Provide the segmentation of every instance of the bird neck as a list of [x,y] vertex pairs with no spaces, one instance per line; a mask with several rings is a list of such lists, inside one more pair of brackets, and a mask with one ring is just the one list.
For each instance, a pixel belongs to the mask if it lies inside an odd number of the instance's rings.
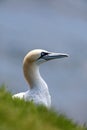
[[32,88],[36,87],[43,88],[47,88],[47,84],[45,82],[42,78],[39,71],[39,66],[33,63],[31,64],[26,65],[23,67],[24,73],[25,79],[26,79],[31,89]]

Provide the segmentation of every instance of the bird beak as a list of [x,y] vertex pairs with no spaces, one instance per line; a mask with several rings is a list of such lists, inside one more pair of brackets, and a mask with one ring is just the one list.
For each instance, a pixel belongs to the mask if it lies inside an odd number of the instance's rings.
[[49,53],[42,58],[48,61],[49,60],[50,60],[62,58],[67,57],[70,55],[63,53]]

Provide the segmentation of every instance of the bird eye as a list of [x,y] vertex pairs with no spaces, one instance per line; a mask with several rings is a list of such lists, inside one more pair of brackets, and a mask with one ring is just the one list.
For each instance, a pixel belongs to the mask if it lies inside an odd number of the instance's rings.
[[46,54],[43,52],[42,51],[41,56],[44,56]]
[[46,52],[42,52],[41,55],[37,60],[40,60],[38,59],[45,57],[43,56],[50,54]]
[[48,54],[47,52],[42,52],[41,54],[41,58],[42,57]]

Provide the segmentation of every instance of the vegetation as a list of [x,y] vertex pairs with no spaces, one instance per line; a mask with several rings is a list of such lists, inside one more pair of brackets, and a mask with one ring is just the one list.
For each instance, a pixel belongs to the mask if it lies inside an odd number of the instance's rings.
[[0,130],[87,130],[87,129],[83,127],[73,123],[72,121],[68,119],[64,116],[57,113],[53,110],[49,110],[46,108],[42,106],[37,106],[35,105],[31,102],[26,102],[23,100],[15,99],[13,100],[10,93],[8,93],[3,87],[1,88],[0,89]]

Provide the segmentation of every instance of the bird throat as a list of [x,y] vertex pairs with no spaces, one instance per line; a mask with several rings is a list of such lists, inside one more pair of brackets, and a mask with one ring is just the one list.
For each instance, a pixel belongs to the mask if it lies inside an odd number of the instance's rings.
[[46,84],[44,80],[42,78],[39,72],[39,66],[38,66],[35,64],[31,64],[27,63],[29,64],[24,64],[23,68],[24,74],[24,76],[28,83],[31,89],[32,88],[37,87],[46,86]]

